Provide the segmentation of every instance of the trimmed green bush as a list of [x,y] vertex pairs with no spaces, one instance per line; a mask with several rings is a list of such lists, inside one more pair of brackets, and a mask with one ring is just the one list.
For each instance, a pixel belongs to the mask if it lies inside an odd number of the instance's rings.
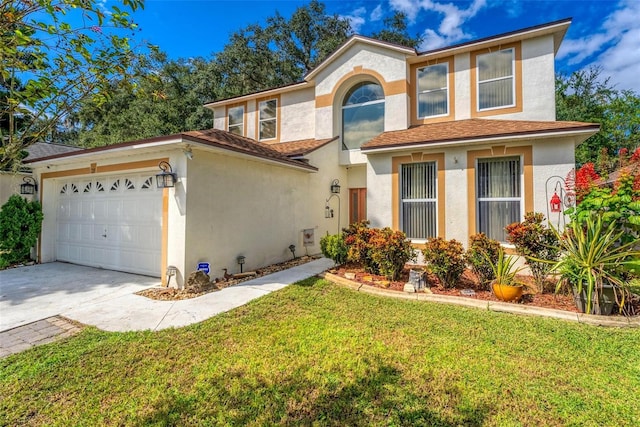
[[437,276],[441,284],[445,287],[455,287],[464,270],[466,265],[464,256],[465,252],[462,244],[454,239],[448,241],[438,237],[428,241],[422,251],[427,268],[431,273]]
[[496,278],[492,266],[498,263],[499,253],[501,248],[499,242],[488,237],[483,233],[479,233],[471,236],[469,242],[469,247],[465,254],[465,260],[477,277],[481,285],[488,289],[491,281]]
[[41,205],[38,201],[29,201],[18,195],[12,195],[2,207],[0,211],[0,264],[5,266],[29,260],[31,248],[36,244],[41,228],[43,217]]
[[344,238],[342,234],[338,234],[334,235],[326,235],[320,239],[320,245],[322,254],[326,257],[333,260],[337,266],[338,265],[345,263],[347,259],[347,253],[348,249],[344,241]]

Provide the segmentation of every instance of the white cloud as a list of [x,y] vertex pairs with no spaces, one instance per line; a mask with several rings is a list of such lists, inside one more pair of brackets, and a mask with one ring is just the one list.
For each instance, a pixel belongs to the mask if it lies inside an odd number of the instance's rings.
[[594,65],[602,67],[602,78],[610,77],[610,82],[616,85],[616,89],[631,89],[640,94],[640,39],[640,28],[637,23],[640,22],[640,2],[633,0],[619,2],[620,8],[605,18],[600,28],[590,28],[591,33],[578,38],[565,40],[557,56],[561,60],[566,60],[568,64],[583,67]]
[[351,14],[347,15],[341,15],[340,17],[347,20],[349,23],[351,28],[354,33],[358,34],[361,28],[365,23],[366,21],[364,17],[366,13],[366,7],[360,7],[351,12]]
[[472,37],[463,31],[462,27],[465,22],[472,18],[482,9],[486,6],[486,0],[474,0],[467,9],[462,9],[453,3],[443,3],[431,0],[389,0],[390,5],[394,10],[404,12],[407,16],[410,22],[414,23],[417,16],[421,11],[430,12],[434,12],[443,16],[437,30],[432,29],[426,29],[423,34],[424,38],[423,42],[419,47],[420,50],[428,50],[437,48],[463,40]]
[[381,20],[383,16],[383,13],[382,4],[380,4],[371,12],[370,16],[370,20],[375,22]]

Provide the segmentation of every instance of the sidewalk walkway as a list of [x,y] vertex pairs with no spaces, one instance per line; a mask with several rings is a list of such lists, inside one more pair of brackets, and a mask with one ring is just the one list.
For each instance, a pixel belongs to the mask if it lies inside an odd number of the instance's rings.
[[[203,321],[218,314],[234,309],[262,296],[283,288],[292,283],[317,275],[333,266],[333,261],[324,257],[314,261],[255,279],[192,299],[176,301],[163,301],[153,300],[132,293],[90,305],[78,307],[59,313],[64,317],[83,324],[95,326],[102,330],[118,332],[150,330],[155,331],[168,328],[185,326]],[[50,326],[42,323],[51,320],[46,319],[0,333],[0,358],[14,352],[7,352],[9,348],[21,351],[31,346],[55,340],[58,336]],[[38,333],[38,330],[46,330],[48,335]],[[17,342],[16,336],[23,342]],[[62,329],[60,333],[68,332]]]

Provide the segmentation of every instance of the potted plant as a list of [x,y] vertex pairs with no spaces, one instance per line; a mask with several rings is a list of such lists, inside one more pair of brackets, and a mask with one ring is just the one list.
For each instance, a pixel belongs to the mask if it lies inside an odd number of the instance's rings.
[[518,300],[523,295],[523,284],[516,280],[516,274],[523,269],[520,267],[516,268],[517,258],[505,255],[504,250],[501,246],[498,252],[497,260],[494,263],[491,259],[487,258],[492,268],[495,279],[492,283],[492,289],[497,298],[503,301],[511,301]]
[[615,304],[623,307],[628,291],[628,285],[624,277],[626,265],[640,257],[640,251],[634,248],[635,242],[621,243],[623,231],[616,231],[615,220],[607,225],[600,214],[586,218],[583,223],[576,220],[572,221],[559,239],[562,256],[553,266],[553,270],[559,277],[557,292],[564,285],[569,285],[573,290],[576,300],[577,307],[587,314],[610,314]]

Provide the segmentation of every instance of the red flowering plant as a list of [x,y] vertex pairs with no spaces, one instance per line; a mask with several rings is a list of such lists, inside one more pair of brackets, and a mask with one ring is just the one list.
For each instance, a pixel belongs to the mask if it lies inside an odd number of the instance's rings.
[[506,228],[507,234],[507,241],[515,246],[516,251],[519,255],[524,257],[526,263],[531,271],[535,283],[539,291],[543,291],[544,287],[544,282],[552,267],[551,261],[555,261],[559,258],[560,252],[558,245],[558,239],[553,230],[544,225],[545,218],[542,213],[528,212],[525,217],[523,222],[509,224]]
[[585,195],[586,195],[595,187],[595,183],[601,178],[596,171],[593,163],[589,162],[584,164],[575,174],[575,189],[577,198],[577,202],[581,202]]

